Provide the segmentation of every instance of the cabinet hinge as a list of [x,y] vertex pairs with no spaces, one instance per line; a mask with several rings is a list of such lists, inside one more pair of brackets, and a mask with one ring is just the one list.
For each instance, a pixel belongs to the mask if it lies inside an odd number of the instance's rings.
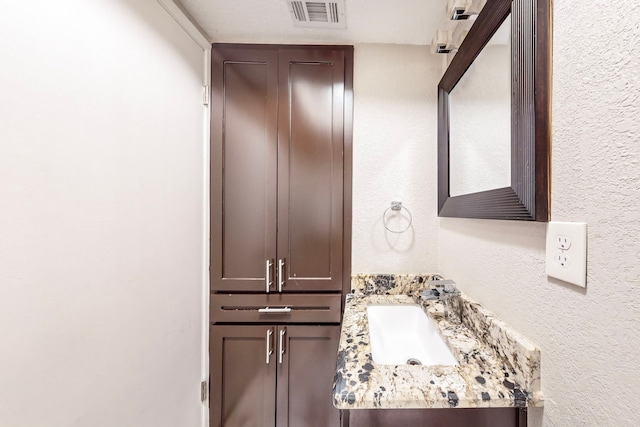
[[210,95],[209,86],[204,86],[203,89],[203,105],[208,106],[210,101]]
[[206,402],[207,398],[208,390],[208,382],[206,381],[202,381],[201,384],[201,401],[202,403]]

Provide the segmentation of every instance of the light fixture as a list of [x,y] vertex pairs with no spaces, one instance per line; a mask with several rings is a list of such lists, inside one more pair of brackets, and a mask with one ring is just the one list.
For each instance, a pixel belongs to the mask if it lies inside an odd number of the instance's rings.
[[448,0],[447,5],[447,14],[450,20],[465,20],[469,18],[469,14],[466,13],[467,8],[471,6],[473,0]]
[[432,40],[431,47],[431,53],[449,53],[450,49],[447,48],[451,41],[451,34],[450,30],[438,29],[435,34]]
[[442,53],[447,54],[457,50],[460,46],[468,33],[476,18],[486,3],[486,0],[448,0],[444,17],[441,21],[432,40],[431,53]]

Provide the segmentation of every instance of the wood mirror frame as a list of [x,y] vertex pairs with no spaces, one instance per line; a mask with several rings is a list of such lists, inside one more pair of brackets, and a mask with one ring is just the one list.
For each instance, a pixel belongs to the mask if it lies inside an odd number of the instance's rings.
[[[438,85],[438,216],[472,218],[539,221],[549,222],[550,181],[551,18],[550,0],[488,0]],[[511,40],[511,186],[452,197],[450,196],[449,153],[449,94],[510,12],[512,16]]]

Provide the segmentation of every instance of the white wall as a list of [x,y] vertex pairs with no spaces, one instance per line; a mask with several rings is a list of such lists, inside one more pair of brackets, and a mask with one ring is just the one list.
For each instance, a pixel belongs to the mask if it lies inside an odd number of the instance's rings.
[[546,277],[544,273],[545,225],[504,221],[449,219],[440,219],[439,252],[441,272],[459,283],[462,289],[535,342],[542,349],[542,387],[546,399],[544,409],[531,412],[530,426],[635,426],[640,424],[640,408],[635,392],[640,386],[640,123],[640,28],[638,21],[640,6],[633,0],[621,0],[612,7],[610,3],[557,0],[554,6],[552,140],[552,219],[558,221],[588,221],[588,286],[586,290]]
[[[437,83],[441,73],[442,59],[429,53],[429,47],[396,45],[360,44],[354,48],[354,124],[353,165],[353,231],[352,272],[357,273],[427,273],[437,270],[437,221],[433,213],[437,211],[437,194],[433,190],[437,185],[436,155],[437,113]],[[406,233],[396,234],[386,231],[382,222],[382,215],[392,201],[401,201],[412,213],[413,225]],[[395,217],[389,212],[389,227],[396,231],[408,226],[407,215],[403,210],[402,217]]]
[[181,30],[157,2],[145,0],[40,0],[25,2],[4,2],[0,16],[0,362],[0,426],[59,426],[195,426],[201,424],[199,403],[203,237],[203,161],[202,50]]

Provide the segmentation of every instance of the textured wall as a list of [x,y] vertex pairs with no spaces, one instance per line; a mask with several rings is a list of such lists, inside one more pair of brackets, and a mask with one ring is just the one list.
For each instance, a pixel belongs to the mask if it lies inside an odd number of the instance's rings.
[[[434,190],[437,184],[436,157],[437,82],[441,73],[442,59],[429,53],[429,47],[367,44],[355,45],[354,84],[353,236],[353,272],[417,273],[435,271],[437,262],[437,220],[434,215],[437,209],[437,194]],[[413,226],[404,234],[393,234],[384,229],[381,216],[393,200],[402,202],[413,214]],[[402,212],[403,217],[390,215],[389,226],[393,229],[403,229],[407,224],[406,213]]]
[[0,16],[0,336],[0,427],[196,426],[200,424],[199,384],[200,380],[203,220],[202,51],[155,0],[65,0],[54,2],[41,0],[26,2],[4,2]]
[[539,345],[542,350],[542,387],[546,400],[544,409],[531,411],[531,426],[637,426],[640,422],[636,391],[640,386],[640,122],[640,5],[632,0],[586,2],[574,0],[555,0],[554,14],[552,173],[552,219],[558,221],[588,221],[588,285],[586,290],[544,276],[545,225],[502,221],[440,219],[439,254],[441,272],[459,283],[462,289]]

